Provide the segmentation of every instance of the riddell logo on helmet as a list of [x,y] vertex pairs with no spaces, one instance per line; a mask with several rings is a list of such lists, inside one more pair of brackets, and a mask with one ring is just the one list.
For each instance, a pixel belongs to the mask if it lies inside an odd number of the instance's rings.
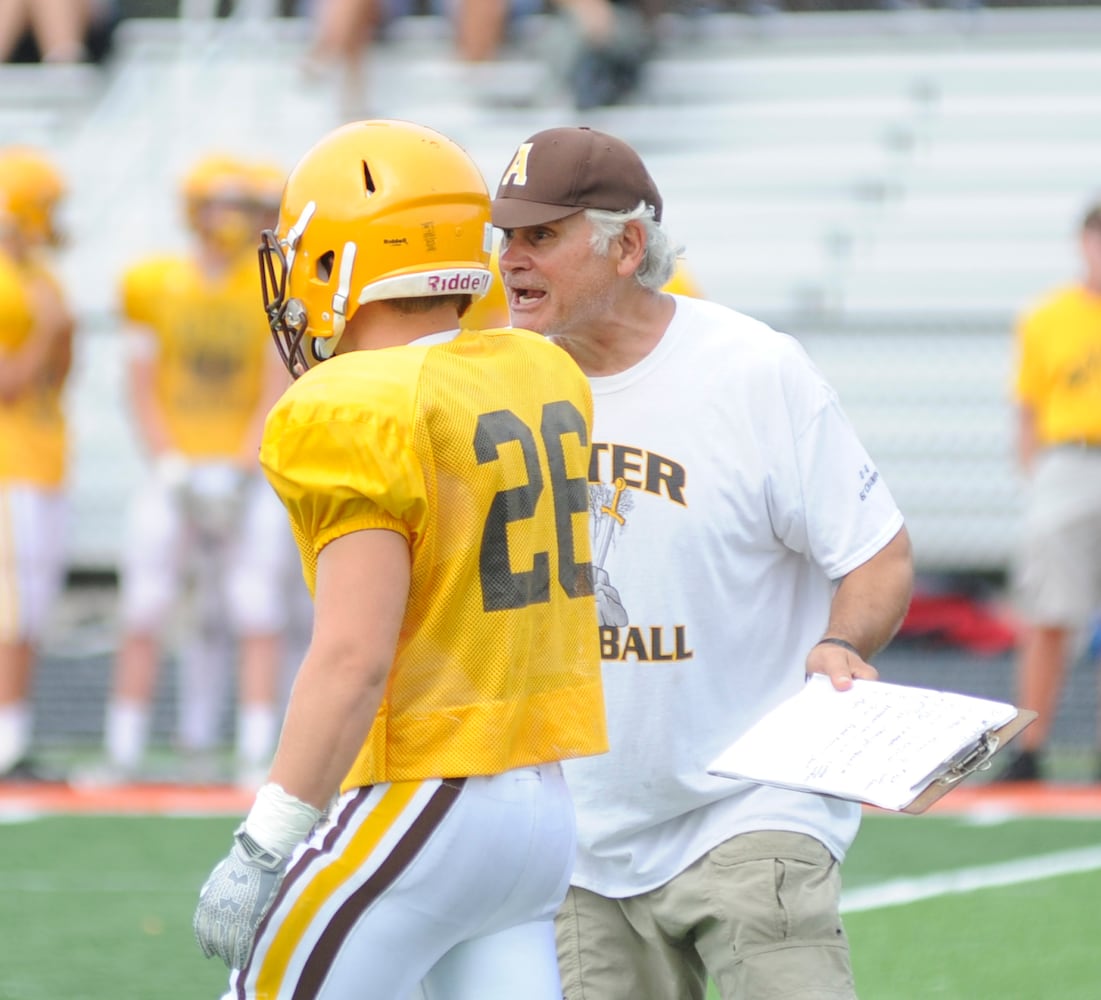
[[491,279],[490,274],[485,272],[458,272],[448,275],[430,275],[427,280],[429,290],[433,292],[467,292],[474,293],[483,292],[488,289]]
[[404,237],[399,238],[388,238],[384,239],[384,245],[393,246],[398,246],[407,245],[408,240]]

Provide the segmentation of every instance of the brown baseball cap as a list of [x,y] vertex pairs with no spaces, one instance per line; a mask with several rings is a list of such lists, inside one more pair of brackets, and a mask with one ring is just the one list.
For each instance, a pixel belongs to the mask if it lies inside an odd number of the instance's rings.
[[519,146],[498,187],[492,206],[492,222],[499,228],[512,229],[552,222],[585,209],[631,211],[642,201],[652,207],[657,221],[661,219],[662,199],[652,178],[637,153],[625,142],[611,135],[585,127],[561,127],[538,132]]

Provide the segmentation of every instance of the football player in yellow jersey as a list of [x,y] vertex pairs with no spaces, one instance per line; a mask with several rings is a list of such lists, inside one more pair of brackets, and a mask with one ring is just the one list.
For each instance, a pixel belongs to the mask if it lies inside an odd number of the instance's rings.
[[572,871],[576,823],[559,761],[607,750],[591,569],[587,489],[591,395],[579,370],[557,346],[527,330],[459,330],[468,304],[489,288],[489,197],[484,180],[467,154],[442,134],[408,122],[370,121],[346,125],[322,139],[290,173],[276,231],[264,233],[265,302],[280,353],[298,379],[269,414],[260,461],[289,514],[316,609],[313,639],[297,675],[272,768],[231,849],[203,886],[194,924],[202,951],[232,967],[229,998],[309,997],[320,1000],[405,1000],[420,982],[433,1000],[561,1000],[552,923]]
[[64,193],[63,179],[52,161],[39,151],[21,147],[0,148],[0,780],[34,780],[45,776],[28,756],[34,724],[30,698],[36,649],[51,604],[60,588],[64,573],[65,481],[68,445],[62,395],[71,360],[73,320],[58,282],[43,259],[44,250],[58,241],[54,213]]
[[238,781],[255,786],[266,771],[275,744],[283,700],[280,685],[285,584],[294,572],[294,546],[282,508],[261,475],[257,458],[264,416],[289,379],[270,349],[270,335],[261,309],[255,245],[266,218],[252,163],[232,157],[207,156],[197,162],[183,181],[184,207],[195,244],[188,254],[145,259],[128,269],[121,281],[122,312],[129,326],[128,371],[133,414],[151,470],[135,496],[120,566],[122,635],[105,727],[108,780],[133,777],[144,763],[163,634],[189,571],[204,575],[195,591],[205,621],[180,643],[178,681],[178,743],[188,759],[208,760],[219,740],[222,697],[227,673],[225,630],[238,646],[236,752]]

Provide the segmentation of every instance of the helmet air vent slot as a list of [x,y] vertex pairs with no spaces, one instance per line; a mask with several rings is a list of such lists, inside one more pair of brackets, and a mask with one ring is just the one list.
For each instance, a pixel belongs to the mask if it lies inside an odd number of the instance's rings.
[[362,161],[365,191],[368,196],[373,195],[376,191],[376,186],[369,167],[366,161]]

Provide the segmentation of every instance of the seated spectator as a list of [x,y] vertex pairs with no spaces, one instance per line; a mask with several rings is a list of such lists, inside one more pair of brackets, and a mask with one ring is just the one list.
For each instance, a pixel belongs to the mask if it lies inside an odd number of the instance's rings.
[[380,24],[380,6],[377,0],[316,0],[310,10],[313,26],[313,41],[300,67],[308,78],[320,78],[334,68],[340,75],[340,109],[343,116],[350,119],[362,116],[367,106],[365,57]]
[[113,32],[120,18],[115,0],[0,0],[0,62],[67,64],[85,62],[101,63],[109,54]]
[[655,47],[654,24],[659,8],[652,0],[552,0],[562,16],[557,44],[552,45],[552,64],[561,81],[570,91],[576,108],[582,110],[621,103],[634,93],[640,82],[643,68]]
[[318,79],[334,74],[338,83],[341,115],[349,119],[363,117],[372,106],[367,87],[367,62],[372,45],[385,39],[387,29],[400,19],[422,13],[447,18],[453,28],[456,59],[471,69],[467,83],[478,96],[492,90],[492,67],[513,26],[527,16],[542,10],[542,0],[303,0],[293,7],[296,13],[311,19],[313,28],[310,45],[301,63],[301,69],[307,78]]

